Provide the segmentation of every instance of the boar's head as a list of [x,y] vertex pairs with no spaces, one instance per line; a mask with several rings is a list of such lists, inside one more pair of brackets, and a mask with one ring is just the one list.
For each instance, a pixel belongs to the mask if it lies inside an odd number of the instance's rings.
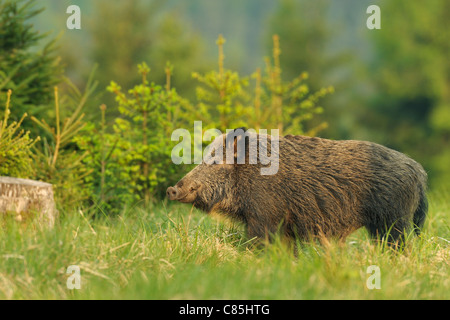
[[[174,186],[167,189],[167,195],[170,200],[174,200],[185,203],[191,203],[196,207],[205,211],[209,212],[215,209],[223,209],[230,206],[232,201],[237,202],[237,189],[238,178],[245,164],[237,164],[238,154],[238,143],[244,136],[244,129],[239,128],[228,134],[234,134],[231,138],[228,135],[224,134],[216,138],[205,150],[202,163],[198,165],[184,177]],[[242,153],[244,160],[248,155],[248,143],[246,143]],[[227,160],[227,150],[230,150],[232,156]],[[248,136],[245,136],[245,141],[248,142]],[[237,170],[239,165],[241,170]],[[232,158],[231,163],[228,161]]]

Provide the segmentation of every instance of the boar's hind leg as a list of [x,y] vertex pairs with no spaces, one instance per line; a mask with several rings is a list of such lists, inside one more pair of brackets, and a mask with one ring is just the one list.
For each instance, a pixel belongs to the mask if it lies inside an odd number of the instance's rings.
[[372,222],[366,225],[366,229],[367,229],[372,239],[377,240],[386,241],[390,245],[396,245],[399,243],[404,243],[405,237],[405,233],[410,230],[411,224],[407,219],[403,218],[399,218],[394,221],[391,219],[384,219]]
[[[421,186],[417,197],[415,202],[415,200],[392,203],[384,203],[378,199],[377,199],[371,203],[383,203],[381,205],[367,206],[364,216],[365,220],[364,224],[372,238],[386,241],[390,244],[394,244],[398,242],[404,242],[406,234],[414,227],[414,231],[418,235],[424,223],[428,207],[425,193]],[[412,207],[407,204],[417,202],[415,210],[407,209]]]

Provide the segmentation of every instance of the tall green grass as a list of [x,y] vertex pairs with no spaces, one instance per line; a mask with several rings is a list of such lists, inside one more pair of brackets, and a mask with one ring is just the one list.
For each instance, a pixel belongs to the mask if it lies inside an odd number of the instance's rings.
[[[328,245],[304,244],[295,253],[280,241],[263,248],[255,247],[246,237],[241,226],[224,222],[182,205],[167,206],[163,203],[151,209],[134,208],[114,217],[91,217],[92,213],[79,211],[64,213],[53,230],[40,229],[31,224],[25,226],[5,219],[0,230],[0,298],[5,299],[450,299],[450,200],[447,194],[433,193],[430,198],[430,213],[421,237],[411,236],[404,248],[399,251],[370,241],[366,232],[361,230],[350,236],[344,244],[332,243]],[[81,289],[68,290],[66,282],[69,276],[66,271],[70,265],[78,265],[81,271]],[[381,289],[368,289],[366,282],[369,276],[366,269],[372,265],[379,266],[381,274]]]

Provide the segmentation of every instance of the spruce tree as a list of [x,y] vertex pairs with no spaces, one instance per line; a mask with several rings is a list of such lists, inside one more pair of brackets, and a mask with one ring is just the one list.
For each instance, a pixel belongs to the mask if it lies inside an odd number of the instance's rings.
[[[18,121],[25,112],[31,115],[40,116],[52,99],[53,86],[60,82],[62,73],[62,67],[55,52],[54,40],[48,41],[46,34],[41,34],[33,29],[33,25],[29,22],[31,18],[43,11],[43,9],[36,9],[36,0],[0,0],[0,105],[4,105],[6,101],[6,91],[12,90],[14,98],[14,106],[11,110],[10,120]],[[25,122],[22,126],[28,130]]]

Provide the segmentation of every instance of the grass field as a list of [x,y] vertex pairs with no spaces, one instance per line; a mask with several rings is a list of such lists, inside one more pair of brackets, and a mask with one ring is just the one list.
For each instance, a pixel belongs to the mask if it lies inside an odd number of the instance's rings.
[[[370,242],[365,231],[361,230],[350,236],[344,244],[332,243],[328,245],[304,244],[295,255],[279,242],[261,249],[253,247],[240,226],[234,226],[182,205],[167,206],[163,204],[147,210],[133,208],[116,217],[101,216],[93,219],[87,211],[62,214],[59,223],[51,230],[43,230],[32,225],[24,226],[12,221],[5,221],[0,229],[0,299],[7,299],[450,299],[450,202],[449,193],[430,193],[430,212],[421,238],[412,236],[405,248],[399,252]],[[65,272],[71,264],[80,267],[81,289],[68,289],[67,282],[69,275]],[[365,283],[372,274],[366,271],[371,264],[379,267],[381,289],[369,289]]]

